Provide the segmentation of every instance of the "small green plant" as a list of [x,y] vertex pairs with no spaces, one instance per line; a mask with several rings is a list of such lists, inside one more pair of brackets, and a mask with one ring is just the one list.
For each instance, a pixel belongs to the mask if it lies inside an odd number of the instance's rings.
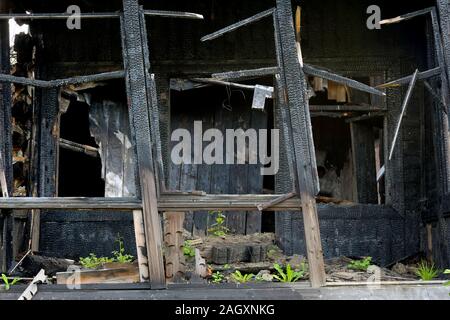
[[218,284],[223,282],[224,278],[224,275],[218,271],[214,273],[212,273],[212,283]]
[[183,251],[184,255],[188,257],[194,257],[195,255],[195,248],[193,247],[192,246],[189,240],[187,240],[184,242]]
[[220,211],[210,211],[208,215],[212,216],[216,215],[215,219],[215,223],[211,225],[212,226],[208,229],[208,233],[210,233],[216,236],[222,237],[227,235],[227,234],[230,230],[225,226],[226,220],[226,216]]
[[114,257],[113,260],[114,262],[123,263],[128,263],[132,262],[134,258],[132,255],[126,254],[125,255],[125,251],[123,239],[119,235],[116,241],[119,245],[119,251],[113,251],[112,253]]
[[223,267],[224,270],[228,270],[231,269],[231,265],[229,264],[225,264]]
[[349,269],[361,271],[367,271],[368,267],[370,266],[372,261],[372,257],[365,257],[364,259],[358,260],[352,260],[347,266]]
[[278,264],[274,264],[274,269],[279,273],[276,275],[274,275],[274,278],[281,282],[295,282],[302,278],[304,278],[306,271],[306,264],[304,261],[301,266],[301,269],[297,271],[292,269],[291,265],[287,263],[286,270],[285,272],[282,267]]
[[235,272],[231,274],[231,275],[233,279],[234,280],[239,283],[246,283],[250,281],[254,278],[254,274],[247,274],[243,275],[239,270],[236,270]]
[[434,263],[430,264],[427,262],[422,260],[419,264],[418,267],[416,274],[418,276],[424,281],[430,281],[437,277],[439,273],[439,271],[435,268]]
[[92,253],[87,257],[80,257],[79,263],[85,268],[90,269],[95,269],[102,265],[102,264],[115,262],[114,261],[114,259],[105,257],[98,257],[94,254]]
[[116,241],[119,245],[119,251],[112,251],[113,258],[105,257],[98,257],[92,253],[87,257],[80,257],[79,263],[85,268],[90,269],[95,269],[104,264],[109,263],[117,262],[118,263],[131,263],[134,259],[133,255],[125,254],[125,249],[123,240],[119,235]]
[[15,284],[21,280],[20,278],[14,278],[11,282],[5,274],[2,274],[1,277],[4,284],[5,288],[6,291],[10,290],[11,286],[15,285]]

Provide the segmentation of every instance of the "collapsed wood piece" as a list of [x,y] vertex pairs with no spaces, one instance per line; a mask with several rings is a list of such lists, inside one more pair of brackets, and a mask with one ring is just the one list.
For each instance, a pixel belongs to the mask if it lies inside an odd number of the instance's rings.
[[383,96],[385,96],[385,93],[377,89],[370,86],[349,78],[315,67],[308,64],[303,64],[303,71],[309,75],[318,77],[341,84],[342,84],[355,89],[372,94]]
[[403,118],[410,100],[417,78],[418,74],[418,70],[417,68],[413,75],[407,92],[402,106],[401,112],[396,128],[393,140],[391,144],[391,147],[389,155],[389,160],[393,159],[392,158],[395,147],[397,141],[401,126]]
[[274,8],[271,8],[248,18],[231,25],[203,37],[201,39],[202,42],[212,40],[217,38],[227,33],[229,33],[237,29],[250,24],[258,21],[273,14],[274,12]]
[[292,198],[298,194],[294,192],[293,192],[286,194],[282,195],[278,198],[271,201],[267,202],[263,204],[259,204],[257,205],[257,209],[261,212],[268,208],[272,207],[272,206],[283,202],[287,200]]
[[99,157],[99,151],[97,148],[90,146],[77,143],[67,140],[61,138],[60,137],[59,142],[60,147],[64,148],[65,149],[77,152],[80,152],[92,157],[96,157],[95,158]]
[[248,90],[254,90],[256,86],[252,85],[246,85],[227,81],[223,81],[218,79],[208,78],[193,78],[192,81],[197,82],[211,84],[226,86],[234,88],[236,88]]
[[245,80],[257,77],[272,76],[279,73],[279,67],[269,67],[265,68],[261,68],[245,70],[233,71],[212,74],[212,78],[220,80],[232,81],[241,80]]
[[2,191],[2,196],[5,198],[9,197],[8,186],[6,178],[4,161],[4,157],[2,156],[2,152],[0,149],[0,187]]
[[404,21],[420,16],[430,13],[432,9],[432,7],[428,7],[430,8],[427,8],[416,11],[398,16],[393,18],[385,19],[384,19],[380,21],[380,25],[389,24],[400,23],[398,22]]
[[206,260],[201,257],[201,254],[199,249],[195,249],[195,273],[202,278],[206,278],[208,275],[208,270]]
[[22,293],[18,299],[19,300],[32,300],[35,295],[37,294],[38,290],[38,284],[44,284],[48,282],[48,278],[45,274],[45,270],[42,269],[34,278],[33,280],[23,293]]
[[12,83],[31,86],[43,88],[54,88],[66,86],[86,83],[98,81],[103,81],[117,79],[122,79],[126,76],[124,71],[113,71],[92,75],[80,76],[69,78],[64,79],[48,80],[40,80],[14,76],[5,74],[0,74],[0,82]]
[[[73,14],[63,13],[33,13],[29,14],[0,14],[0,20],[18,19],[25,20],[42,20],[67,19],[73,17]],[[170,11],[158,10],[144,10],[143,12],[145,16],[153,16],[167,18],[179,18],[200,20],[204,19],[203,15],[195,13],[185,12]],[[81,19],[104,19],[119,18],[121,13],[115,12],[103,12],[101,13],[82,13],[77,16]]]
[[[412,79],[412,75],[404,77],[376,86],[378,87],[376,88],[381,88],[396,87],[401,85],[410,83],[411,79]],[[437,76],[441,74],[441,67],[437,67],[432,69],[421,72],[418,73],[417,78],[418,80],[422,80]]]
[[150,279],[149,274],[149,270],[146,244],[145,235],[145,230],[144,225],[143,214],[141,210],[133,210],[133,219],[135,235],[137,256],[138,260],[139,271],[140,281],[143,282],[148,282]]

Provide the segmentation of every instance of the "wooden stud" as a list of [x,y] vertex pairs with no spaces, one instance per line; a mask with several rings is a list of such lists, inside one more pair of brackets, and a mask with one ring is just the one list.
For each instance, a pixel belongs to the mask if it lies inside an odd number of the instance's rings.
[[145,237],[145,233],[143,215],[142,210],[134,210],[133,212],[134,232],[135,230],[136,248],[139,268],[140,280],[141,282],[145,282],[149,281],[149,265],[147,255],[147,251]]
[[124,13],[121,19],[124,60],[126,75],[126,80],[130,112],[130,121],[135,145],[137,165],[136,171],[137,183],[137,191],[139,191],[142,202],[147,250],[147,255],[149,262],[149,272],[151,285],[153,289],[165,288],[165,276],[162,249],[162,236],[161,223],[158,211],[157,200],[158,196],[153,161],[152,149],[150,144],[154,138],[150,132],[149,110],[151,109],[151,101],[145,98],[149,98],[147,83],[152,83],[146,78],[145,61],[143,47],[145,42],[141,32],[142,25],[141,12],[138,0],[123,0]]
[[287,0],[277,0],[277,9],[274,18],[277,52],[278,59],[281,71],[281,81],[286,88],[285,101],[289,107],[292,137],[291,142],[293,146],[297,179],[297,190],[299,191],[302,205],[307,254],[310,270],[310,280],[312,287],[319,287],[325,285],[326,279],[320,233],[315,196],[318,191],[318,183],[317,170],[308,101],[305,95],[306,87],[306,79],[299,63],[293,21],[291,1]]

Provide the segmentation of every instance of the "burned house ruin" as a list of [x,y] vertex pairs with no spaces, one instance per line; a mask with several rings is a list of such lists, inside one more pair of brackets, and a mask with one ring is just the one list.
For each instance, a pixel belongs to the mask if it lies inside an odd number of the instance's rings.
[[[450,49],[448,1],[410,1],[405,5],[388,1],[292,1],[286,0],[234,1],[153,1],[146,3],[137,0],[109,1],[80,0],[60,1],[1,0],[0,5],[0,177],[3,196],[0,200],[1,243],[0,266],[4,272],[28,250],[50,256],[76,259],[94,252],[101,254],[111,252],[117,233],[123,237],[125,244],[139,259],[141,276],[156,288],[164,285],[171,250],[163,250],[165,222],[183,218],[183,228],[189,235],[206,236],[210,211],[225,211],[228,229],[234,234],[275,233],[277,245],[287,254],[301,254],[308,257],[313,287],[324,284],[323,257],[371,256],[383,266],[423,251],[442,267],[449,266],[450,252],[448,117]],[[238,164],[172,163],[173,131],[180,128],[194,134],[194,121],[201,121],[203,129],[280,129],[280,168],[275,176],[259,174],[264,164]],[[30,33],[16,35],[14,46],[9,43],[8,19],[14,19],[20,24],[29,24]],[[81,29],[67,27],[67,7],[76,4],[82,9]],[[383,19],[380,28],[367,28],[368,5],[379,5]]]

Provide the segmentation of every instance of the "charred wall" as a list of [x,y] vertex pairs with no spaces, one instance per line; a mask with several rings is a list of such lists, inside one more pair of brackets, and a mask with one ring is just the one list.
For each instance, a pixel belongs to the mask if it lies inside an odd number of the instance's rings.
[[[151,59],[159,93],[161,132],[166,163],[169,163],[169,134],[171,130],[169,79],[206,75],[215,72],[270,66],[275,65],[273,30],[268,21],[262,21],[205,44],[199,41],[201,36],[273,6],[273,1],[228,1],[226,6],[217,0],[205,1],[154,1],[151,6],[155,9],[180,10],[202,13],[206,21],[196,21],[154,18],[148,21]],[[425,7],[423,1],[410,1],[406,7],[387,1],[330,1],[307,1],[302,6],[302,47],[305,61],[354,77],[376,74],[387,81],[412,73],[416,67],[426,67],[425,36],[425,22],[422,18],[377,30],[368,30],[365,24],[367,18],[366,9],[369,4],[380,3],[383,17],[390,17]],[[393,162],[388,163],[386,203],[394,208],[388,210],[383,207],[371,207],[371,213],[351,215],[348,210],[331,207],[319,208],[325,252],[328,257],[341,252],[353,255],[367,254],[367,248],[373,245],[376,249],[369,250],[375,258],[385,262],[419,250],[419,219],[417,213],[420,195],[422,164],[421,142],[423,109],[422,89],[419,87],[408,110]],[[39,62],[38,77],[47,79],[70,75],[88,74],[122,68],[119,25],[117,20],[83,21],[82,30],[68,31],[63,22],[34,22],[31,27],[32,33],[37,42]],[[278,213],[276,217],[278,240],[288,253],[304,253],[301,215],[297,213]],[[400,110],[402,94],[398,89],[389,89],[386,101],[388,113],[385,119],[385,144],[391,141]],[[52,160],[44,158],[53,147],[51,134],[44,130],[47,135],[42,142],[42,164],[49,162],[41,174],[42,189],[51,193]],[[64,237],[51,231],[56,226],[49,215],[44,218],[42,246],[48,252],[57,252],[56,243]],[[349,220],[365,227],[384,224],[393,226],[389,232],[349,234]],[[101,219],[86,221],[86,234],[95,227],[112,234],[118,231],[105,221],[114,218],[106,213]],[[40,91],[38,103],[49,108],[49,116],[54,115],[55,101],[51,92]],[[65,10],[64,3],[58,3],[56,7],[24,1],[24,8],[34,8],[36,12]],[[282,171],[277,177],[277,192],[289,192],[289,178],[286,172],[286,163],[282,164]],[[126,234],[132,228],[131,217],[124,215],[121,234]],[[57,223],[70,233],[75,231],[69,228],[70,222],[63,219],[62,213]],[[120,8],[120,0],[100,7],[106,11]],[[348,247],[345,243],[348,239],[370,245]],[[87,1],[80,1],[82,10],[92,11],[97,5],[89,6]],[[86,248],[90,247],[87,236],[79,239]],[[389,237],[382,245],[382,237]]]

